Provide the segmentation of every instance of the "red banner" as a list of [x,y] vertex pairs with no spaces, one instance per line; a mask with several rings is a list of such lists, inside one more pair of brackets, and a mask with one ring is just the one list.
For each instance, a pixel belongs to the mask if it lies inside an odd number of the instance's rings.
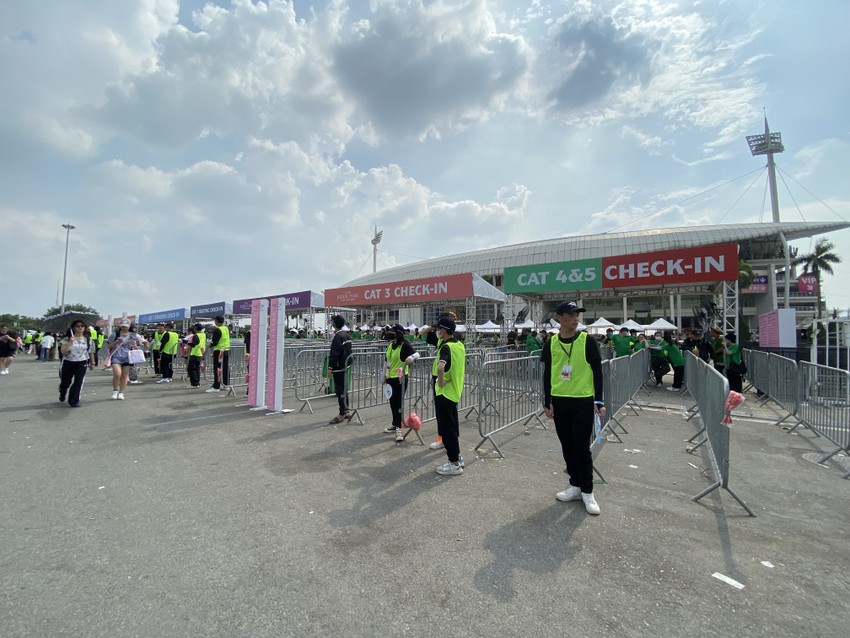
[[818,292],[818,281],[815,275],[804,274],[797,277],[798,291],[800,293],[811,294],[816,295]]
[[661,286],[703,282],[734,281],[739,277],[737,244],[727,244],[686,248],[649,253],[642,253],[602,258],[603,279],[602,288]]
[[454,299],[464,299],[473,295],[472,273],[459,274],[397,282],[325,290],[325,307],[348,307],[382,305]]

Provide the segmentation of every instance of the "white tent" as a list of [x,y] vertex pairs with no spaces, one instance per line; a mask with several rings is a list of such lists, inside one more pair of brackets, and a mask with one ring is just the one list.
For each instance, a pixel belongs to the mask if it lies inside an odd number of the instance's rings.
[[590,328],[604,328],[606,329],[610,327],[612,328],[616,325],[603,317],[601,317],[586,327]]
[[370,325],[369,327],[368,323],[365,323],[358,329],[362,332],[368,332],[370,329]]
[[677,330],[678,328],[673,324],[662,318],[661,318],[644,327],[647,329],[658,330]]
[[475,327],[477,332],[498,332],[502,329],[499,325],[489,320],[483,324],[477,325]]
[[411,322],[406,328],[406,330],[413,332],[418,329],[418,327],[415,323]]
[[514,324],[514,328],[519,330],[524,329],[531,329],[535,328],[535,324],[532,320],[528,319],[523,322]]
[[[544,329],[549,333],[553,334],[559,332],[560,328],[560,324],[553,319],[549,319],[551,320],[544,325]],[[580,331],[586,330],[593,326],[586,326],[580,322],[577,327],[577,330]]]
[[631,319],[630,319],[621,325],[617,327],[617,331],[622,328],[626,328],[632,331],[632,329],[641,331],[644,330],[644,326]]

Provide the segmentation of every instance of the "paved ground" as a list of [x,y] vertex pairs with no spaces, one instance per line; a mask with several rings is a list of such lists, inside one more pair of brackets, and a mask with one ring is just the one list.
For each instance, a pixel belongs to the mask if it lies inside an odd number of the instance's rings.
[[[579,503],[558,503],[553,495],[566,485],[557,441],[553,431],[516,429],[497,440],[507,457],[500,460],[489,449],[476,456],[472,422],[462,427],[466,473],[459,477],[438,477],[433,469],[445,456],[409,441],[398,446],[382,433],[389,410],[365,411],[366,424],[326,425],[335,410],[331,400],[315,411],[269,416],[235,406],[240,401],[191,390],[182,384],[130,386],[126,402],[109,401],[109,375],[95,371],[87,383],[81,409],[57,403],[56,364],[24,359],[0,380],[0,623],[2,636],[439,636],[848,636],[850,481],[840,479],[842,458],[824,468],[806,460],[824,448],[809,432],[791,434],[765,420],[735,420],[732,445],[732,487],[759,515],[751,519],[729,494],[717,490],[696,504],[690,498],[710,484],[707,456],[686,454],[684,441],[698,428],[680,415],[688,400],[659,390],[643,397],[650,407],[623,420],[629,432],[622,444],[606,444],[597,464],[609,482],[595,487],[603,515],[588,517]],[[741,411],[765,418],[772,412],[749,401]],[[713,576],[718,573],[744,586],[740,589]]]

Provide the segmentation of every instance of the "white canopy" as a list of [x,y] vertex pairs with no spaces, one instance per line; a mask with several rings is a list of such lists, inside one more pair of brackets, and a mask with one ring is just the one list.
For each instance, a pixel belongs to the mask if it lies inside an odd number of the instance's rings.
[[418,329],[418,327],[415,323],[411,322],[406,328],[408,330],[412,332]]
[[644,326],[631,319],[630,319],[618,327],[618,330],[622,328],[626,328],[630,330],[634,329],[635,330],[643,330]]
[[660,318],[645,327],[646,329],[661,330],[674,330],[679,329],[675,325],[662,318]]
[[612,328],[616,325],[603,317],[601,317],[595,321],[591,324],[588,325],[588,328],[608,328],[610,327]]
[[366,332],[370,330],[370,325],[369,327],[368,323],[365,323],[358,329],[362,332]]
[[[545,324],[545,330],[548,332],[553,334],[559,332],[560,324],[553,319]],[[591,326],[587,326],[581,323],[579,323],[577,327],[578,331],[586,330]]]
[[502,329],[499,325],[489,320],[482,324],[475,326],[477,332],[498,332]]
[[515,329],[531,329],[535,327],[535,323],[530,319],[526,319],[526,320],[520,323],[513,324]]

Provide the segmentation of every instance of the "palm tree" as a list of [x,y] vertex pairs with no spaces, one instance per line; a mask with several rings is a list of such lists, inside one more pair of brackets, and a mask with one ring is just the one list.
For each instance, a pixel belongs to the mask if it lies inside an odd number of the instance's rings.
[[817,279],[818,288],[817,293],[817,315],[818,319],[822,319],[821,272],[833,275],[832,265],[841,263],[842,259],[835,252],[835,245],[827,239],[823,238],[817,241],[812,253],[798,256],[794,258],[793,263],[796,265],[803,265],[803,274],[810,275],[814,275]]

